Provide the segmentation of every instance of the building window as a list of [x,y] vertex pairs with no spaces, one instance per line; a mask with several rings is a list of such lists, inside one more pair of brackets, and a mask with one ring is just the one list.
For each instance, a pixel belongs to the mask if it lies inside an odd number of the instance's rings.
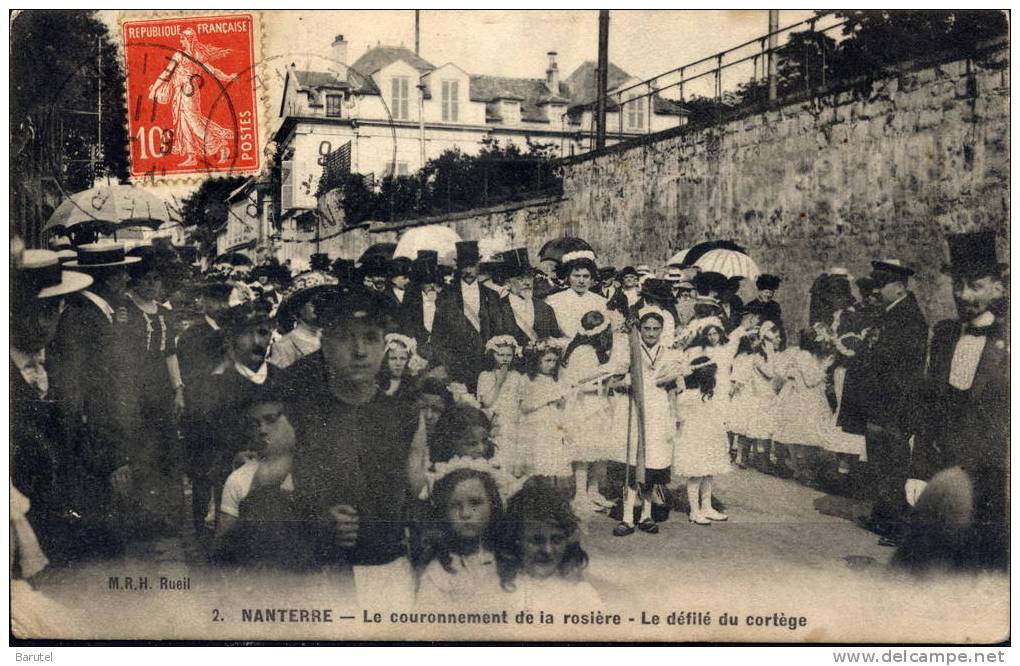
[[341,105],[342,95],[330,94],[326,96],[326,115],[329,117],[341,117]]
[[643,97],[639,97],[627,101],[625,105],[627,110],[627,128],[633,130],[644,130],[645,108],[646,99]]
[[442,120],[445,122],[459,122],[459,82],[455,80],[444,80],[442,83]]
[[409,164],[405,162],[388,163],[384,171],[384,177],[396,176],[398,177],[410,175]]
[[391,107],[390,111],[393,118],[400,120],[406,120],[410,118],[409,113],[409,81],[407,77],[393,77],[392,82]]

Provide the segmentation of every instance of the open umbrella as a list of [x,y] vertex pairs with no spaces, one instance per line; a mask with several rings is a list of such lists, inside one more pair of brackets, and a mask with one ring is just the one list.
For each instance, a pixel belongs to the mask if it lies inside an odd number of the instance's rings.
[[720,249],[733,251],[746,254],[746,250],[741,246],[731,240],[711,240],[701,242],[677,253],[665,264],[669,266],[675,265],[683,268],[695,266],[700,257],[712,250]]
[[416,259],[419,250],[430,250],[438,253],[439,261],[452,262],[456,255],[456,243],[462,239],[453,229],[439,225],[426,225],[409,229],[400,237],[393,253],[393,257],[405,257],[411,259]]
[[363,264],[368,259],[379,257],[387,261],[393,258],[397,243],[384,242],[374,244],[368,247],[360,256],[358,262],[359,265]]
[[67,230],[84,225],[94,225],[101,231],[105,233],[120,227],[143,226],[155,229],[172,220],[168,204],[159,197],[144,188],[127,185],[114,184],[97,186],[71,195],[60,204],[44,225],[44,231],[59,229]]
[[594,252],[593,248],[586,242],[580,238],[572,237],[560,237],[562,238],[553,239],[545,243],[539,251],[539,261],[543,261],[550,260],[559,263],[564,255],[570,252],[584,250]]
[[755,262],[745,253],[730,249],[710,249],[699,257],[693,264],[705,272],[717,272],[729,278],[740,276],[750,281],[755,280],[760,272]]

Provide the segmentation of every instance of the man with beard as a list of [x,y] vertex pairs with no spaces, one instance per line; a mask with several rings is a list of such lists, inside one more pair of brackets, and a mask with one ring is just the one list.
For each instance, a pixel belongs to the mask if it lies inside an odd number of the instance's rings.
[[501,317],[508,334],[513,336],[522,347],[543,338],[558,338],[563,336],[558,325],[554,311],[549,305],[534,296],[534,270],[530,264],[526,248],[517,248],[503,253],[502,267],[500,272],[509,291],[500,302],[502,312]]
[[910,455],[910,440],[916,415],[918,392],[924,371],[928,332],[928,326],[914,295],[908,288],[908,280],[915,272],[894,260],[873,261],[872,277],[884,307],[877,324],[877,338],[863,360],[865,368],[860,396],[865,429],[868,463],[873,481],[873,507],[870,517],[862,522],[862,526],[878,534],[883,545],[895,545],[901,537],[908,508],[903,491]]
[[199,534],[204,534],[204,526],[214,520],[215,513],[210,513],[210,499],[222,485],[230,471],[234,455],[246,447],[235,426],[242,408],[251,400],[251,396],[267,383],[271,367],[266,361],[271,343],[273,326],[269,315],[270,305],[262,301],[235,306],[224,312],[220,322],[225,352],[216,366],[207,376],[197,379],[192,401],[182,425],[186,442],[192,444],[188,453],[188,469],[192,484],[192,501],[193,519]]
[[[385,352],[385,335],[394,327],[386,309],[368,293],[353,291],[346,294],[335,294],[318,304],[323,332],[321,349],[282,373],[276,386],[277,396],[284,402],[295,431],[296,450],[292,468],[296,509],[307,541],[294,546],[305,549],[317,565],[335,570],[352,570],[359,598],[368,593],[378,595],[395,608],[411,602],[413,586],[404,538],[408,492],[407,461],[418,420],[413,403],[388,398],[380,391],[376,377]],[[278,504],[283,470],[259,469],[254,478],[248,500],[253,511],[261,503]]]
[[456,244],[458,279],[439,294],[432,339],[437,362],[446,367],[452,380],[464,384],[470,392],[474,392],[478,376],[482,369],[485,342],[492,337],[503,333],[500,315],[500,299],[497,292],[477,282],[480,259],[477,241],[461,241]]
[[943,269],[951,274],[959,319],[942,321],[935,325],[923,395],[923,411],[905,488],[907,502],[914,507],[909,532],[894,562],[920,571],[929,567],[1009,570],[1007,493],[1009,457],[1009,361],[1008,304],[1002,275],[1007,267],[996,259],[994,231],[949,235],[950,264]]

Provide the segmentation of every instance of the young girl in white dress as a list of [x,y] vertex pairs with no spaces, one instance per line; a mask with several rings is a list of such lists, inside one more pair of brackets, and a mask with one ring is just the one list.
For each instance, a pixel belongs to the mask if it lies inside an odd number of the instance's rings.
[[677,435],[673,467],[673,473],[687,478],[686,489],[690,506],[689,521],[701,525],[709,525],[714,521],[725,521],[729,517],[712,507],[712,477],[730,471],[729,444],[726,422],[728,413],[731,369],[738,345],[746,330],[742,324],[733,330],[728,339],[721,321],[716,316],[693,320],[679,337],[688,341],[685,356],[686,387],[678,402],[680,425]]
[[807,472],[807,459],[812,448],[825,446],[827,432],[833,422],[834,416],[826,397],[827,370],[835,360],[834,349],[830,344],[818,339],[814,331],[806,330],[801,333],[799,348],[787,350],[781,369],[785,382],[779,394],[777,410],[777,427],[774,439],[786,447],[789,454],[788,462],[796,476],[806,480]]
[[770,443],[776,428],[776,409],[777,393],[774,387],[777,371],[778,347],[782,334],[774,322],[767,321],[759,326],[755,336],[744,337],[733,364],[732,381],[732,395],[727,421],[728,430],[736,435],[738,451],[737,465],[741,467],[752,466],[761,467],[768,456]]
[[508,470],[517,476],[524,475],[526,460],[518,441],[521,400],[527,384],[526,378],[513,367],[522,350],[513,335],[502,335],[491,338],[486,345],[486,358],[491,368],[480,372],[477,384],[477,396],[482,407],[492,419],[492,435],[497,447],[496,455],[504,469]]
[[571,459],[564,437],[564,411],[566,403],[566,387],[557,380],[562,349],[555,341],[545,338],[528,345],[525,351],[526,371],[529,379],[521,401],[520,441],[526,454],[526,473],[538,476],[568,478],[572,475]]
[[430,518],[422,538],[423,543],[415,558],[416,602],[429,607],[444,607],[454,602],[459,607],[477,608],[491,603],[502,591],[494,552],[499,528],[502,524],[504,503],[496,483],[485,471],[462,467],[454,469],[434,482]]
[[611,441],[607,434],[612,428],[604,380],[609,378],[608,363],[613,342],[609,316],[599,311],[590,311],[581,318],[581,330],[568,345],[563,357],[560,381],[568,387],[567,400],[564,416],[575,481],[574,511],[580,515],[587,511],[598,511],[610,508],[615,504],[600,494],[598,484],[606,475],[605,461],[613,457]]

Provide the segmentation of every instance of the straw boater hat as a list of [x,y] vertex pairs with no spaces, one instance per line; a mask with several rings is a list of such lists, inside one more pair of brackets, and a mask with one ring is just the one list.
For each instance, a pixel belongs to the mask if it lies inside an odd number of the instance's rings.
[[18,294],[24,299],[44,299],[58,297],[84,290],[92,284],[94,278],[82,273],[64,270],[55,251],[33,249],[23,251],[16,265],[16,271],[13,277]]
[[141,256],[126,256],[124,243],[115,242],[99,242],[79,246],[76,259],[68,262],[66,267],[81,270],[105,269],[135,264],[143,261]]
[[910,277],[914,275],[915,271],[905,266],[898,259],[887,259],[879,261],[872,261],[872,266],[873,270],[871,274],[872,279],[876,281],[876,285],[879,289],[892,282],[901,282],[906,283]]

